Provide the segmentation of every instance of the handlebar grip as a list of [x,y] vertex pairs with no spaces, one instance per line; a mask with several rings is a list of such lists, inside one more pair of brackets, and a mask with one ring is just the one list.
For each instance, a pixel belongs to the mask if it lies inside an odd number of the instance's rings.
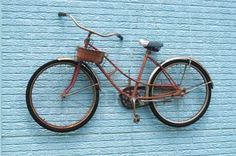
[[123,40],[123,36],[120,34],[115,35],[121,40]]
[[67,16],[67,14],[63,12],[58,12],[58,15],[59,17],[63,16]]

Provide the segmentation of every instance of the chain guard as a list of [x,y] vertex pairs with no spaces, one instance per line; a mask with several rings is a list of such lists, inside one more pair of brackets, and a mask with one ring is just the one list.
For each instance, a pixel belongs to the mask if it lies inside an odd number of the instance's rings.
[[[132,103],[129,98],[130,97],[128,97],[124,95],[120,94],[120,96],[119,94],[122,105],[128,109],[133,109]],[[125,88],[124,87],[123,92],[124,92],[128,94],[128,95],[132,95],[134,88],[134,86],[129,86]],[[134,96],[141,96],[140,94],[144,94],[142,96],[144,96],[145,92],[145,86],[139,86],[137,92],[138,93]],[[136,108],[141,107],[142,105],[137,99],[136,102]]]

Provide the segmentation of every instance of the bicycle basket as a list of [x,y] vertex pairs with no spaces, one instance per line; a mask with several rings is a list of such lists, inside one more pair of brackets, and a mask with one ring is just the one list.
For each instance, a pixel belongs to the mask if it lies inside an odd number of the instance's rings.
[[92,62],[96,64],[101,64],[104,58],[105,53],[100,51],[88,49],[82,48],[78,48],[77,51],[77,57],[78,61],[85,61]]

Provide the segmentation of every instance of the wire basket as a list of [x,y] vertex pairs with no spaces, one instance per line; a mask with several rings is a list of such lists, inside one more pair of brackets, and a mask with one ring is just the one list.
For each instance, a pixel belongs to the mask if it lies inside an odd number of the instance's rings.
[[77,57],[78,61],[84,61],[91,62],[97,64],[101,64],[104,58],[105,54],[105,53],[100,51],[88,49],[82,48],[78,48],[77,51]]

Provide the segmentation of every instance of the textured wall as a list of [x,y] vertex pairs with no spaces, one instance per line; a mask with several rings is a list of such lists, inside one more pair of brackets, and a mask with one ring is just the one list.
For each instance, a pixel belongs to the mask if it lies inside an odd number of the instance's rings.
[[[2,93],[2,85],[1,87],[2,81],[2,64],[1,62],[0,69],[0,93]],[[2,17],[1,8],[1,1],[0,3],[0,36],[2,36],[1,31],[2,33],[1,28],[2,23],[1,22],[2,18],[1,17]],[[2,45],[1,41],[2,37],[0,39],[0,60],[2,63],[2,50],[1,45]],[[0,111],[0,134],[2,134],[1,132],[2,128],[1,123],[2,125],[1,119],[2,113],[1,115],[1,110]],[[0,108],[1,108],[2,100],[2,94],[0,94]],[[2,136],[1,138],[2,135],[0,137],[0,143],[2,146]],[[2,149],[0,145],[0,152],[2,151],[1,148]]]
[[[235,67],[236,56],[235,52],[236,48],[236,0],[183,0],[179,1],[165,0],[149,0],[145,1],[131,0],[83,0],[39,0],[35,1],[29,0],[2,0],[2,47],[1,51],[2,77],[1,91],[2,97],[1,111],[2,139],[1,155],[115,155],[235,155],[236,147],[236,111],[235,106],[236,102]],[[54,133],[44,129],[37,125],[28,113],[25,102],[25,91],[28,80],[34,71],[42,64],[59,56],[74,56],[76,45],[81,45],[86,33],[78,29],[68,20],[60,20],[57,16],[58,11],[70,12],[85,24],[101,32],[117,31],[123,34],[125,41],[121,42],[115,38],[106,39],[95,37],[93,42],[101,49],[109,52],[109,56],[119,64],[126,71],[131,68],[133,76],[137,72],[144,52],[142,47],[136,42],[140,38],[146,38],[152,40],[161,40],[165,45],[159,53],[152,54],[160,61],[175,56],[192,56],[201,62],[208,70],[214,82],[214,87],[211,104],[205,116],[195,124],[184,128],[174,128],[166,126],[156,119],[148,108],[143,108],[137,111],[141,114],[141,122],[137,125],[133,123],[131,111],[126,109],[121,106],[117,93],[105,80],[104,76],[98,74],[102,84],[102,89],[99,106],[92,120],[82,128],[74,132],[63,134]],[[125,85],[126,81],[121,80],[119,85]],[[131,59],[135,63],[130,63]],[[151,67],[147,72],[151,72]]]

